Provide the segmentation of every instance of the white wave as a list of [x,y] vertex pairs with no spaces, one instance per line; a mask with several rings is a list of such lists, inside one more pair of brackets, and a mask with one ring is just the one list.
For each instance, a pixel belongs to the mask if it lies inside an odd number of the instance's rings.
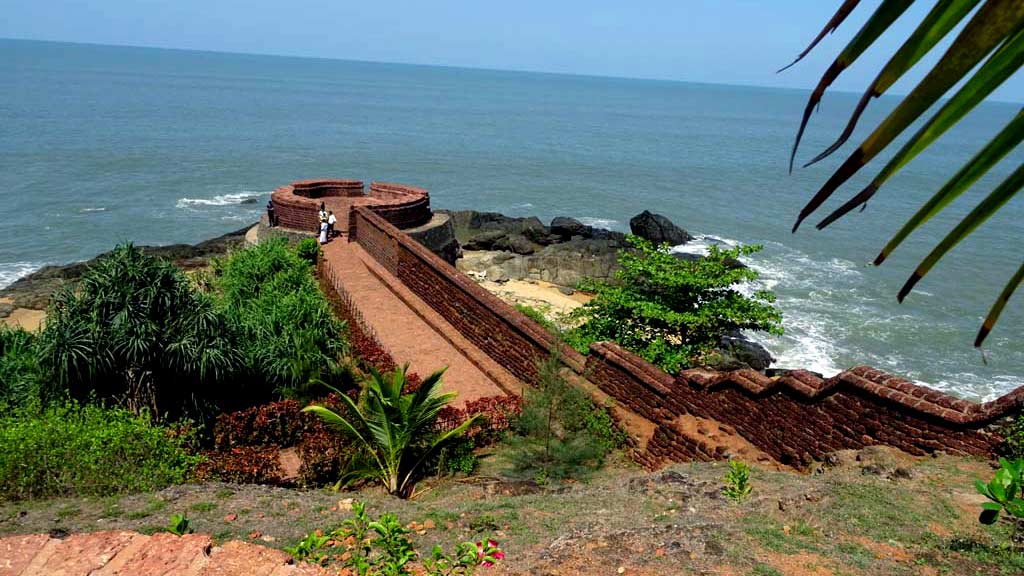
[[595,217],[581,217],[577,220],[585,225],[593,227],[611,230],[619,226],[619,220]]
[[534,208],[534,204],[527,202],[528,203],[517,204],[512,206],[513,209],[527,209]]
[[241,204],[247,200],[263,196],[270,195],[269,191],[264,192],[258,191],[244,191],[236,193],[231,193],[214,196],[213,198],[182,198],[177,201],[176,208],[192,208],[202,206],[225,206]]
[[103,212],[107,211],[107,207],[97,207],[93,208],[84,208],[80,209],[81,214],[82,213],[92,213]]
[[0,288],[5,288],[19,279],[30,274],[43,266],[43,264],[30,262],[14,262],[12,263],[0,263]]

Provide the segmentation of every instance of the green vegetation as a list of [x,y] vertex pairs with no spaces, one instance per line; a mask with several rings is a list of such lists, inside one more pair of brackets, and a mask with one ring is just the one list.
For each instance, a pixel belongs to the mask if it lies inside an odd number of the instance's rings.
[[182,513],[172,515],[166,528],[166,532],[179,536],[194,533],[191,524],[186,514]]
[[522,413],[514,421],[509,442],[512,450],[510,457],[517,470],[531,473],[540,480],[584,477],[602,466],[608,453],[623,444],[625,437],[616,427],[607,411],[595,405],[584,391],[568,382],[561,372],[562,365],[556,353],[540,365],[538,385],[524,389]]
[[[358,575],[397,576],[412,574],[411,565],[419,556],[409,538],[411,531],[403,526],[394,513],[384,513],[375,521],[368,516],[365,504],[355,500],[352,504],[353,516],[345,520],[341,527],[326,533],[320,530],[309,533],[294,546],[283,549],[296,559],[321,565],[338,564]],[[439,545],[434,547],[430,557],[423,562],[428,576],[471,575],[480,566],[492,566],[505,556],[492,539],[480,543],[464,542],[458,545],[454,554],[445,554]]]
[[984,524],[994,524],[999,518],[1000,512],[1004,512],[1014,524],[1016,530],[1020,530],[1024,523],[1024,458],[1012,461],[1002,458],[999,461],[1000,467],[995,473],[993,478],[987,484],[979,480],[975,485],[978,492],[990,500],[982,504],[982,511],[979,517],[979,521]]
[[0,323],[0,410],[4,411],[37,404],[39,400],[43,378],[39,363],[37,344],[37,336],[22,329],[12,329]]
[[317,239],[311,238],[305,238],[296,245],[296,254],[302,259],[312,265],[316,265],[321,252],[321,248]]
[[216,384],[230,377],[238,364],[237,342],[224,314],[219,311],[211,298],[195,290],[184,275],[170,263],[147,256],[138,248],[127,244],[116,247],[111,255],[98,261],[76,284],[64,287],[52,299],[40,341],[41,362],[50,373],[51,383],[80,401],[92,397],[118,403],[137,413],[147,408],[155,416],[176,416],[215,400],[220,390]]
[[136,415],[124,409],[70,404],[49,407],[40,413],[16,414],[0,418],[0,497],[14,499],[37,498],[73,494],[101,496],[114,493],[153,490],[184,481],[190,468],[196,464],[197,458],[186,454],[185,439],[172,437],[168,430],[154,425],[146,414]]
[[352,463],[338,484],[370,479],[380,482],[389,493],[404,498],[410,497],[416,481],[425,468],[424,464],[437,455],[439,451],[463,435],[480,418],[474,414],[452,430],[442,433],[435,432],[435,424],[442,409],[455,397],[455,393],[437,394],[444,370],[438,371],[426,378],[414,393],[404,394],[407,384],[406,374],[408,366],[404,366],[387,375],[374,371],[367,380],[358,403],[346,395],[339,394],[346,408],[344,416],[324,406],[308,406],[304,411],[312,412],[360,446],[362,451]]
[[747,297],[737,289],[740,284],[757,280],[757,273],[751,269],[736,265],[736,258],[759,251],[759,246],[748,246],[725,250],[712,246],[707,257],[693,260],[680,260],[671,254],[667,245],[657,247],[642,238],[631,236],[627,238],[636,250],[621,250],[619,257],[621,269],[617,274],[618,285],[588,280],[580,288],[595,294],[594,299],[573,312],[572,317],[582,323],[566,334],[567,341],[580,352],[586,353],[590,344],[597,341],[614,341],[672,374],[690,365],[692,360],[711,351],[722,335],[737,329],[756,330],[781,333],[781,315],[772,305],[775,296],[769,291],[758,291]]
[[348,350],[343,334],[346,326],[332,315],[328,302],[319,289],[308,261],[282,239],[276,239],[234,253],[224,260],[214,261],[212,285],[219,306],[223,309],[236,340],[241,363],[241,379],[257,398],[267,398],[273,394],[307,400],[326,392],[319,384],[324,383],[336,386],[351,383],[351,377],[336,360]]
[[1024,414],[1018,412],[1004,428],[1001,433],[1005,439],[1005,443],[1001,448],[1004,453],[1011,458],[1017,459],[1024,458]]
[[533,307],[528,304],[515,304],[516,311],[517,310],[549,331],[553,332],[557,331],[557,327],[554,322],[548,319],[544,310]]
[[723,495],[735,502],[741,502],[747,498],[752,491],[752,486],[750,483],[750,467],[745,463],[738,460],[729,460],[729,470],[724,479],[726,484],[722,491]]
[[[813,164],[838,150],[849,138],[870,100],[885,93],[926,55],[940,45],[944,51],[940,59],[834,173],[799,213],[794,230],[865,166],[879,156],[888,158],[885,165],[868,185],[816,225],[820,229],[858,208],[863,208],[885,182],[943,135],[1024,65],[1024,7],[1015,0],[987,0],[975,11],[978,1],[937,1],[867,88],[839,139],[807,164]],[[910,234],[948,206],[1016,148],[1024,138],[1024,114],[1023,110],[919,208],[878,254],[874,263],[879,266]],[[913,2],[891,0],[882,2],[825,72],[807,103],[791,154],[790,169],[809,118],[829,86],[899,18]],[[944,255],[993,215],[1024,186],[1024,165],[1020,165],[947,234],[916,268],[897,296],[901,301]],[[980,346],[998,319],[1008,299],[1024,279],[1024,263],[1009,280],[991,308],[974,342]],[[846,0],[798,60],[810,52],[823,37],[836,30],[855,8],[859,2]],[[920,126],[895,154],[883,153],[912,126]],[[918,120],[945,96],[942,106],[923,124]],[[970,17],[961,29],[958,25]]]

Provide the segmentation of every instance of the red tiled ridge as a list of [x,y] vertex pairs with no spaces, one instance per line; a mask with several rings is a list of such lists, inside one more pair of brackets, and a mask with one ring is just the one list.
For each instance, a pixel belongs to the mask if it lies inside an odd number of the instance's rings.
[[937,450],[992,458],[1003,439],[999,432],[1000,422],[1024,406],[1024,386],[992,402],[976,404],[862,365],[827,379],[807,371],[796,370],[774,378],[750,369],[725,372],[703,369],[686,370],[674,378],[613,343],[593,344],[586,368],[588,379],[623,405],[658,425],[643,465],[654,468],[665,462],[707,457],[674,440],[669,424],[676,415],[688,413],[729,425],[742,437],[780,462],[800,466],[825,457],[830,451],[886,444],[920,456]]
[[76,534],[57,540],[44,534],[0,538],[0,576],[320,576],[328,573],[309,564],[293,564],[290,556],[284,552],[245,542],[233,541],[214,548],[210,536],[197,534],[178,536],[162,532],[151,536],[128,531],[108,531]]

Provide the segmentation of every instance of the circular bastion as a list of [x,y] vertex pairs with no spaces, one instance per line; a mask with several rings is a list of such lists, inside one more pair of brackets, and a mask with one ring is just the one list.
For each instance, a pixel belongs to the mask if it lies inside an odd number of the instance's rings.
[[309,179],[297,181],[274,190],[270,196],[278,226],[270,228],[266,216],[261,221],[260,236],[281,235],[292,237],[315,236],[319,230],[319,210],[321,203],[336,216],[335,230],[342,236],[347,236],[351,209],[357,206],[366,206],[393,225],[405,232],[450,263],[454,263],[459,249],[448,214],[434,214],[430,207],[429,193],[424,189],[397,183],[371,182],[367,191],[363,181],[339,179]]

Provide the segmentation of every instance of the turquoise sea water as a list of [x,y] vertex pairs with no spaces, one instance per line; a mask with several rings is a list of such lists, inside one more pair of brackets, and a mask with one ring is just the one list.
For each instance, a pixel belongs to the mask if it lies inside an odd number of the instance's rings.
[[[1024,206],[1019,198],[947,258],[901,306],[894,296],[915,264],[952,225],[1023,158],[1018,151],[948,213],[917,234],[880,269],[865,266],[903,220],[1020,108],[1017,104],[987,103],[894,178],[867,210],[821,233],[808,226],[795,235],[788,232],[800,207],[845,155],[789,176],[786,160],[807,93],[802,91],[400,65],[0,40],[0,286],[42,265],[89,258],[125,239],[147,244],[200,241],[255,221],[272,188],[302,177],[343,177],[397,181],[427,187],[437,208],[471,208],[547,218],[564,214],[625,231],[629,217],[647,208],[666,215],[702,239],[683,250],[697,250],[709,242],[762,243],[766,249],[748,261],[778,294],[787,335],[765,340],[783,367],[807,367],[829,374],[863,362],[974,399],[989,399],[1024,383],[1024,293],[1012,300],[987,345],[988,366],[971,346],[980,321],[1021,258]],[[825,147],[839,131],[858,96],[832,93],[812,121],[800,155],[805,158]],[[870,128],[894,103],[886,98],[874,103],[861,124]],[[853,194],[874,173],[868,170],[841,194]]]

